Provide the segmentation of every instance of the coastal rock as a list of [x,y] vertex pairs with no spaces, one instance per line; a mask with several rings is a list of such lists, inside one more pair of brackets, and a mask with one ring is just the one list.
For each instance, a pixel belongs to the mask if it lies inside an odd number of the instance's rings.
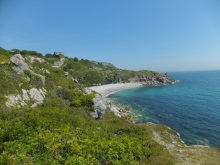
[[112,111],[116,116],[121,117],[122,117],[121,113],[119,108],[113,104],[107,101],[107,99],[98,94],[97,94],[95,98],[93,99],[94,105],[94,111],[96,111],[92,113],[92,115],[95,119],[99,119],[100,118],[102,114],[104,114],[107,108],[109,108],[111,112]]
[[168,76],[168,74],[166,73],[164,74],[156,74],[152,77],[147,76],[143,74],[137,74],[132,78],[129,79],[130,82],[140,82],[147,86],[159,86],[164,85],[171,84],[176,81],[172,79]]
[[101,114],[103,114],[107,108],[106,103],[106,102],[102,97],[102,95],[101,97],[98,93],[94,99],[93,98],[94,106],[94,111],[96,111],[92,114],[94,118],[100,118],[101,116]]
[[110,111],[112,111],[116,116],[121,117],[122,117],[122,116],[118,108],[113,105],[110,106]]

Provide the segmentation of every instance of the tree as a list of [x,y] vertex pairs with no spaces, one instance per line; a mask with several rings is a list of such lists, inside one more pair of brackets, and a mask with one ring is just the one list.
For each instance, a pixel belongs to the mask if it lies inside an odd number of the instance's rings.
[[44,56],[48,58],[54,57],[53,56],[53,55],[49,53],[48,53]]
[[18,49],[13,49],[10,51],[14,53],[12,54],[20,54],[20,50]]
[[78,58],[76,57],[72,60],[77,61],[78,61]]

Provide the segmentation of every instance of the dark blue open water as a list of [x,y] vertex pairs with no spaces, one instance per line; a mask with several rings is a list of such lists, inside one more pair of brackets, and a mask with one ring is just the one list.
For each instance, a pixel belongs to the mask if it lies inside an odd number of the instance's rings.
[[132,113],[140,116],[135,118],[136,123],[151,122],[158,123],[166,125],[177,131],[180,135],[183,141],[188,145],[207,145],[211,147],[220,147],[220,71],[202,71],[198,72],[187,72],[169,73],[170,77],[180,81],[174,84],[165,86],[155,87],[143,87],[120,91],[109,96],[109,97],[122,106],[130,107],[133,109]]

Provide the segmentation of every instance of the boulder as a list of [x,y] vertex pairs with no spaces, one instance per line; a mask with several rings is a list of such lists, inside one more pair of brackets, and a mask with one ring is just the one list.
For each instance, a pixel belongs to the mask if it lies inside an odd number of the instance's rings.
[[40,70],[41,70],[45,73],[50,74],[50,71],[49,70],[45,68],[41,68]]
[[100,118],[101,114],[103,114],[107,108],[106,103],[106,102],[98,93],[94,99],[93,98],[94,106],[94,111],[96,111],[92,114],[94,118]]
[[26,60],[29,60],[31,64],[32,63],[35,61],[35,60],[41,63],[44,62],[45,62],[45,60],[41,58],[37,57],[30,56],[26,57]]
[[40,103],[42,103],[44,99],[44,95],[41,93],[43,92],[41,92],[37,89],[36,88],[32,88],[29,93],[31,98]]
[[19,54],[16,54],[10,58],[10,61],[14,64],[16,65],[12,68],[19,74],[24,74],[23,70],[30,70],[30,69],[27,63],[25,63],[25,59]]
[[53,67],[57,68],[61,67],[64,63],[65,59],[64,57],[60,58],[60,60],[55,62],[54,61],[54,66]]
[[22,94],[6,96],[7,99],[6,104],[7,107],[13,107],[20,108],[27,105],[28,101],[32,100],[31,99],[35,102],[31,105],[31,107],[35,107],[40,104],[42,104],[46,94],[46,91],[43,87],[42,89],[33,88],[28,91],[29,90],[22,89]]
[[30,99],[28,95],[28,91],[23,89],[22,88],[23,98],[24,101],[29,101]]
[[[26,63],[24,58],[19,54],[16,54],[10,58],[10,61],[14,64],[16,65],[13,67],[14,71],[15,71],[19,74],[24,74],[24,70],[28,70],[32,73],[31,74],[35,75],[39,77],[43,85],[45,84],[45,76],[43,76],[39,74],[37,74],[31,70],[27,63]],[[43,61],[43,59],[41,60],[41,58],[30,57],[31,59],[34,58],[32,59],[36,59],[42,61]]]

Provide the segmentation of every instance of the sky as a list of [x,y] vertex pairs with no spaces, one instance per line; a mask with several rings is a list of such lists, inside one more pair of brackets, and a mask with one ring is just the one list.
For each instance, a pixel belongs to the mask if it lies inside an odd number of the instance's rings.
[[117,67],[122,69],[137,70],[153,70],[161,72],[182,71],[209,70],[220,70],[220,0],[34,0],[0,0],[0,47],[10,50],[16,48],[22,50],[35,50],[43,54],[50,53],[57,51],[62,52],[66,56],[113,63]]

